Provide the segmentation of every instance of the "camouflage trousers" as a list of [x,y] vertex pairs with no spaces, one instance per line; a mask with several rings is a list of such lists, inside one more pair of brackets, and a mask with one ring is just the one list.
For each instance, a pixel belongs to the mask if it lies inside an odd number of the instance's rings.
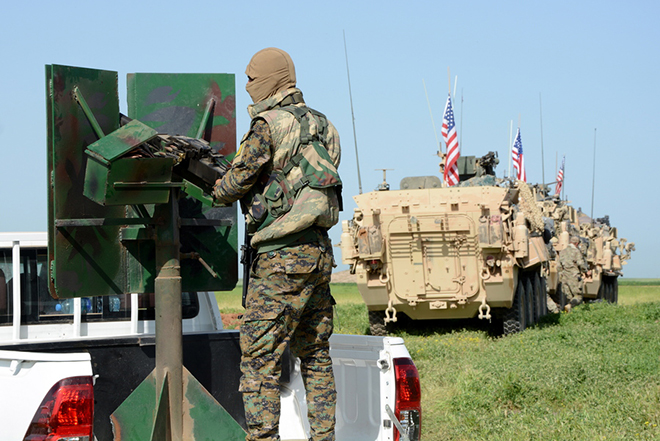
[[556,313],[560,312],[558,305],[550,295],[550,294],[546,292],[546,300],[547,308],[550,313]]
[[565,295],[567,303],[570,303],[571,307],[575,307],[583,302],[582,291],[582,287],[580,281],[574,280],[576,281],[566,281],[562,282],[562,291]]
[[333,262],[331,243],[326,236],[317,243],[299,245],[259,254],[252,268],[245,311],[240,329],[240,343],[242,352],[240,392],[242,391],[248,429],[246,441],[263,440],[279,440],[280,396],[279,382],[282,369],[282,358],[285,348],[289,345],[292,355],[300,358],[302,375],[305,386],[311,437],[315,441],[334,441],[336,394],[332,363],[329,352],[329,339],[333,331],[333,301],[329,285]]

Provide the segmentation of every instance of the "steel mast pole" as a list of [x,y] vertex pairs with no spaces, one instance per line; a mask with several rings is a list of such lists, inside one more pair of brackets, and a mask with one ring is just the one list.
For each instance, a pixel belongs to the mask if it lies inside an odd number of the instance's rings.
[[165,390],[167,401],[162,403],[169,415],[165,420],[165,427],[159,426],[155,428],[166,441],[183,441],[183,360],[182,337],[182,312],[181,289],[178,190],[174,189],[170,193],[170,201],[166,204],[156,205],[155,217],[156,221],[155,236],[156,245],[155,247],[157,276],[155,280],[156,364],[156,379],[157,397],[161,396]]

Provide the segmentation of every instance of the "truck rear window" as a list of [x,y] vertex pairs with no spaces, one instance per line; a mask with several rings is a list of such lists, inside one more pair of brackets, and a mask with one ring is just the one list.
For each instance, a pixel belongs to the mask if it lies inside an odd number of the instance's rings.
[[[20,257],[21,317],[21,324],[39,324],[63,322],[71,322],[73,318],[74,299],[53,299],[48,292],[48,257],[46,248],[21,248]],[[81,298],[82,322],[118,320],[130,320],[131,295],[122,294],[118,295],[85,297]],[[13,266],[11,249],[0,249],[0,326],[13,324]],[[138,299],[138,319],[143,320],[153,320],[155,316],[154,304],[154,294],[139,294]],[[182,297],[183,318],[194,318],[199,310],[197,293],[183,292]]]

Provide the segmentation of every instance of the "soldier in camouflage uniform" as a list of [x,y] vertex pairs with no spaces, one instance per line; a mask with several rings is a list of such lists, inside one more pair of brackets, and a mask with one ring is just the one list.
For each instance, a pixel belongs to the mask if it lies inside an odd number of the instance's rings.
[[[255,103],[247,108],[252,118],[250,130],[244,137],[231,169],[214,187],[214,196],[217,202],[230,203],[240,199],[253,249],[258,253],[251,269],[245,311],[240,330],[240,342],[242,353],[240,390],[243,394],[248,430],[247,440],[279,440],[280,393],[279,383],[283,353],[288,344],[293,355],[299,357],[306,395],[312,441],[334,440],[336,394],[332,363],[329,353],[329,339],[333,330],[333,301],[329,286],[334,259],[327,229],[338,221],[339,197],[335,187],[340,184],[336,170],[340,157],[339,137],[334,126],[317,112],[304,114],[304,124],[289,111],[281,110],[292,107],[308,110],[296,85],[294,65],[287,53],[275,48],[267,48],[255,54],[246,70],[248,81],[246,88]],[[305,127],[311,138],[322,140],[327,153],[324,160],[317,158],[316,164],[323,162],[329,171],[327,188],[311,188],[307,186],[288,192],[301,178],[299,167],[291,165],[302,142]]]
[[582,291],[581,274],[587,272],[588,268],[582,252],[578,249],[579,239],[577,236],[571,236],[569,245],[559,253],[559,275],[562,286],[562,291],[565,295],[568,303],[565,307],[566,311],[570,311],[571,308],[581,304],[583,300],[582,295]]

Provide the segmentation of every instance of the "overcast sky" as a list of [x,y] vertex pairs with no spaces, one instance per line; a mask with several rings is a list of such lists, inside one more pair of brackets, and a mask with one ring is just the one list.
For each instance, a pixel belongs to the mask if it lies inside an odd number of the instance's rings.
[[[238,138],[250,125],[246,107],[251,101],[245,89],[244,67],[255,52],[270,45],[289,51],[296,65],[298,82],[308,104],[326,114],[339,130],[343,145],[342,173],[346,209],[341,219],[349,219],[355,206],[350,196],[358,192],[356,159],[343,38],[346,34],[363,191],[371,191],[381,182],[384,167],[393,190],[405,176],[438,175],[437,145],[424,83],[439,136],[450,71],[455,114],[462,155],[478,155],[497,150],[500,158],[499,177],[508,169],[510,124],[520,125],[529,182],[554,181],[558,161],[566,154],[566,196],[586,213],[591,214],[592,182],[595,178],[594,217],[609,215],[620,236],[636,243],[637,250],[624,270],[625,277],[660,277],[658,179],[660,80],[660,2],[571,1],[539,2],[522,1],[400,2],[220,2],[216,1],[100,2],[63,0],[56,2],[4,2],[0,28],[0,126],[1,152],[0,231],[46,231],[46,129],[44,65],[60,64],[118,71],[121,108],[126,111],[125,74],[135,72],[236,73]],[[339,243],[340,226],[332,230],[333,241]]]

